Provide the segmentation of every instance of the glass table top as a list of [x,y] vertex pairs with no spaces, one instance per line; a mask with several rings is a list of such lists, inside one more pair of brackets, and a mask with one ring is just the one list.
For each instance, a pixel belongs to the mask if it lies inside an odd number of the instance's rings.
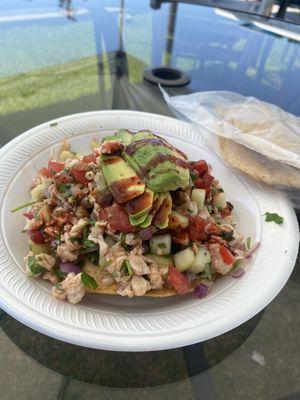
[[[1,0],[0,5],[0,146],[37,124],[68,114],[100,109],[125,109],[138,110],[173,116],[163,100],[159,89],[143,80],[144,68],[163,65],[181,69],[191,78],[190,84],[184,87],[166,89],[170,95],[184,94],[204,90],[230,90],[273,103],[294,114],[300,115],[300,27],[283,22],[217,8],[206,7],[182,1],[177,3],[140,0]],[[64,343],[40,334],[21,324],[2,311],[0,315],[0,366],[1,400],[46,399],[74,400],[89,399],[212,399],[221,400],[250,399],[300,399],[300,261],[299,256],[294,271],[283,290],[266,309],[243,325],[217,338],[180,349],[146,353],[119,353],[89,349]]]

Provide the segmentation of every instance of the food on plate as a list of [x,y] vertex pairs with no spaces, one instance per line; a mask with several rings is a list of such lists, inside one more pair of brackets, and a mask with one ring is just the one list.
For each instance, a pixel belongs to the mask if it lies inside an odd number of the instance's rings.
[[251,258],[258,245],[250,246],[250,238],[245,241],[242,234],[238,232],[232,212],[233,206],[228,200],[219,182],[212,174],[211,166],[205,160],[189,161],[186,155],[164,139],[147,130],[135,132],[120,130],[113,135],[104,137],[101,144],[88,155],[76,154],[65,142],[57,159],[52,159],[38,172],[31,190],[32,200],[26,205],[17,207],[14,211],[30,206],[24,214],[26,221],[24,230],[28,235],[30,250],[25,259],[27,276],[49,280],[53,285],[52,292],[55,297],[75,304],[81,300],[86,292],[121,295],[130,297],[141,296],[162,297],[192,292],[199,298],[205,297],[213,283],[219,276],[231,274],[235,279],[243,274],[243,267]]

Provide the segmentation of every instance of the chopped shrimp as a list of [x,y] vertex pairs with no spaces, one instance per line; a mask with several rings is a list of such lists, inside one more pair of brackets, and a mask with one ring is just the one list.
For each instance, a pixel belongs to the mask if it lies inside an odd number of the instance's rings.
[[54,284],[58,283],[58,278],[55,274],[55,273],[51,271],[49,272],[45,272],[42,277],[42,279],[47,280]]
[[76,275],[73,273],[69,273],[65,279],[65,280],[60,283],[52,288],[52,292],[53,296],[62,300],[66,300],[71,303],[75,304],[81,301],[85,293],[85,288],[82,282],[81,277],[81,273]]
[[145,261],[143,256],[129,254],[129,261],[134,274],[139,275],[143,275],[151,273],[149,267]]
[[43,253],[41,253],[37,255],[36,254],[35,258],[38,264],[44,268],[48,271],[51,271],[55,264],[55,258],[50,255]]
[[79,252],[77,251],[71,251],[68,247],[66,243],[62,243],[64,244],[59,245],[56,250],[58,256],[62,261],[63,262],[69,262],[76,261],[78,257]]
[[86,218],[80,218],[78,222],[71,228],[70,233],[70,237],[77,237],[81,235],[83,231],[88,225],[88,219]]
[[163,285],[163,281],[162,277],[161,272],[158,267],[157,267],[152,264],[149,268],[150,270],[150,274],[149,272],[148,276],[150,279],[150,283],[151,289],[161,289]]

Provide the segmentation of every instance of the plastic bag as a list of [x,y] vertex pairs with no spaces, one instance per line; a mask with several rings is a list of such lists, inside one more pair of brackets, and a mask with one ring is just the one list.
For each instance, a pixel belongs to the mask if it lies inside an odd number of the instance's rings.
[[292,193],[294,205],[300,207],[300,118],[286,112],[276,106],[261,101],[252,97],[245,97],[236,93],[220,91],[203,92],[171,97],[161,88],[166,102],[176,113],[188,120],[197,124],[204,138],[211,148],[219,154],[227,163],[257,180],[277,188],[283,188],[290,194]]

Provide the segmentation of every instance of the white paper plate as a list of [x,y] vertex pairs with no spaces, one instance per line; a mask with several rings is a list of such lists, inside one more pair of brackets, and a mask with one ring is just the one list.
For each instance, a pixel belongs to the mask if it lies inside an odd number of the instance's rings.
[[[283,287],[291,273],[295,262],[298,244],[297,222],[291,205],[282,195],[274,191],[266,191],[251,181],[238,175],[230,169],[218,158],[205,149],[197,132],[187,123],[158,115],[126,111],[104,111],[73,115],[56,120],[57,124],[45,123],[19,136],[3,148],[0,153],[0,191],[1,213],[0,242],[0,304],[3,309],[23,323],[45,334],[71,343],[94,348],[123,351],[146,351],[173,348],[205,340],[221,334],[237,326],[252,317],[266,306]],[[86,295],[81,304],[75,306],[55,299],[50,294],[50,284],[37,280],[30,280],[25,276],[23,258],[28,250],[26,238],[21,232],[24,223],[22,213],[11,214],[10,209],[28,200],[31,181],[37,170],[45,165],[52,151],[59,148],[60,140],[67,138],[75,150],[88,153],[91,139],[112,132],[120,127],[134,130],[149,129],[165,137],[195,160],[204,158],[212,164],[214,175],[219,178],[229,199],[235,206],[235,213],[239,228],[247,236],[251,236],[252,242],[261,241],[261,247],[245,275],[239,281],[227,276],[218,280],[209,296],[201,300],[189,295],[161,299],[141,298],[129,299],[117,296]],[[273,223],[264,223],[262,215],[267,211],[276,212],[284,217],[284,224],[280,226]]]

